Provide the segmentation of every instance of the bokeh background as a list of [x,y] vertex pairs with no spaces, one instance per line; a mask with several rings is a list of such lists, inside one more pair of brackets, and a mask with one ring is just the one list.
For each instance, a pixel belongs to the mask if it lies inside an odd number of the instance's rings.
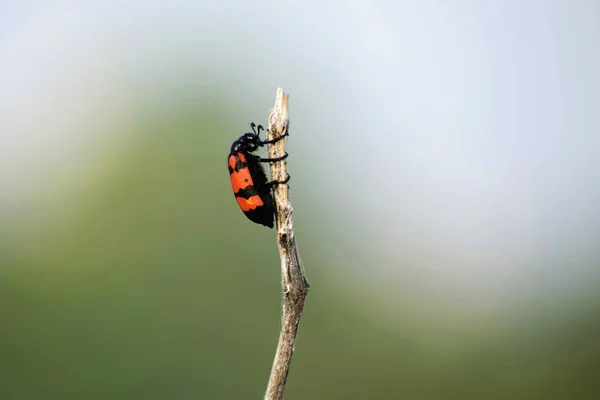
[[600,3],[594,0],[493,2],[459,0],[393,1],[53,1],[0,2],[0,399],[254,399],[263,397],[279,331],[280,311],[279,261],[274,232],[245,220],[232,195],[225,161],[230,143],[248,129],[249,122],[265,123],[278,86],[290,94],[291,126],[287,147],[298,243],[311,286],[286,392],[287,399],[600,399],[600,361],[600,120]]

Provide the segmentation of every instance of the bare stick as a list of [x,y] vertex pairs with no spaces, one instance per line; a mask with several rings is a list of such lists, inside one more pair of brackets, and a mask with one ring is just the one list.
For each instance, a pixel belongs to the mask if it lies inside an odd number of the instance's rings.
[[[267,400],[282,399],[289,371],[299,324],[302,314],[309,286],[300,262],[294,236],[292,208],[289,199],[289,189],[287,184],[279,184],[274,187],[275,208],[277,219],[277,239],[281,261],[282,284],[283,294],[282,317],[282,326],[278,344],[265,396]],[[278,87],[275,106],[269,117],[268,123],[269,127],[267,139],[272,140],[286,134],[289,126],[288,107],[288,95],[283,93],[282,89]],[[273,180],[283,181],[287,178],[286,159],[270,163],[271,175]],[[268,145],[269,158],[282,157],[285,153],[285,141],[281,140]]]

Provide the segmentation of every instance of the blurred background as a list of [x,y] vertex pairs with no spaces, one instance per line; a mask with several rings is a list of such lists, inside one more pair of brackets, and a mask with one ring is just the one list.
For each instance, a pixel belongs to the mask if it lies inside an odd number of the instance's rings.
[[600,121],[600,3],[593,1],[476,2],[467,0],[410,2],[398,1],[65,1],[0,3],[0,399],[252,399],[263,397],[279,331],[281,287],[275,232],[247,221],[234,200],[225,164],[230,145],[253,122],[265,124],[278,86],[290,94],[289,172],[299,248],[311,285],[286,392],[286,399],[600,399],[597,371],[600,366]]

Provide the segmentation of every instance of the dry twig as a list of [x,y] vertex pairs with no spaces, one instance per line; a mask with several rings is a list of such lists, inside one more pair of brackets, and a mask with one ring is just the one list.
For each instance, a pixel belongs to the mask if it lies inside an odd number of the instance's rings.
[[[282,326],[278,344],[265,396],[267,400],[282,399],[287,378],[289,371],[299,324],[308,292],[309,285],[300,262],[294,235],[292,209],[289,199],[289,189],[287,183],[274,186],[275,209],[277,218],[277,241],[280,252],[283,296],[282,313]],[[267,139],[272,140],[286,134],[289,125],[288,108],[288,96],[278,87],[275,106],[269,117],[268,123],[269,127]],[[286,159],[270,163],[271,175],[272,179],[282,181],[287,178]],[[281,140],[268,145],[269,158],[276,158],[285,155],[285,141]]]

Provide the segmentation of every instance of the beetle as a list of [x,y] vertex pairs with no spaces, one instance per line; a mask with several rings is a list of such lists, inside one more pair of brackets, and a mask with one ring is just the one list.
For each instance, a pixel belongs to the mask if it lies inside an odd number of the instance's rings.
[[261,147],[281,140],[288,135],[287,130],[284,135],[272,140],[260,140],[260,132],[265,129],[260,125],[252,123],[250,125],[253,133],[245,133],[232,143],[228,157],[228,168],[233,192],[239,206],[248,219],[273,229],[274,223],[274,202],[272,189],[275,185],[287,183],[290,179],[289,174],[284,181],[268,181],[262,163],[280,161],[288,157],[287,151],[283,156],[275,158],[262,158],[254,153]]

